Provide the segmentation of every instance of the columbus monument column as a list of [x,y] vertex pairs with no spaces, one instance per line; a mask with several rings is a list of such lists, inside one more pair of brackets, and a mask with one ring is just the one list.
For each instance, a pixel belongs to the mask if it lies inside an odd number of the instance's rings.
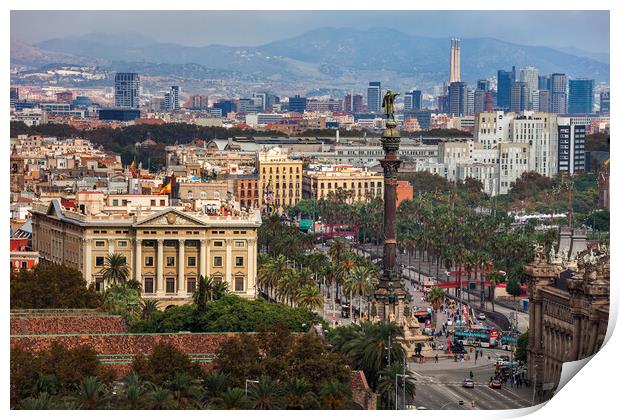
[[402,273],[396,259],[397,255],[396,228],[396,199],[397,175],[401,162],[398,155],[400,136],[394,116],[394,100],[398,93],[392,93],[389,89],[384,96],[382,105],[387,116],[386,127],[382,134],[381,143],[386,156],[380,161],[384,174],[384,217],[382,273],[372,300],[371,317],[375,320],[383,322],[395,321],[398,325],[403,325],[405,318],[409,316],[410,297],[406,290],[402,281]]

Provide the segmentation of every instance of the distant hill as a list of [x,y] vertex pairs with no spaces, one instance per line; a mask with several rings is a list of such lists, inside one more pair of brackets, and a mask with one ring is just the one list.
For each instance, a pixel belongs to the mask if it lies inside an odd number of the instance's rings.
[[[212,70],[245,75],[256,79],[298,81],[337,84],[365,83],[373,78],[380,80],[414,82],[422,86],[440,83],[448,78],[450,41],[446,38],[432,38],[409,35],[399,31],[383,28],[360,30],[345,28],[322,28],[307,32],[299,36],[270,43],[256,47],[232,47],[220,45],[194,47],[158,42],[136,34],[106,34],[96,33],[78,37],[50,39],[29,47],[23,44],[11,48],[11,61],[26,65],[30,59],[35,64],[46,60],[40,57],[54,54],[79,59],[140,64],[157,73],[157,63],[166,64],[167,73],[174,72],[178,65],[196,64]],[[480,78],[491,77],[500,69],[510,69],[513,64],[518,68],[530,65],[537,67],[541,73],[564,72],[570,77],[591,77],[598,81],[609,81],[609,64],[584,56],[582,50],[571,53],[551,48],[519,45],[491,38],[469,38],[461,41],[461,78],[471,84]]]

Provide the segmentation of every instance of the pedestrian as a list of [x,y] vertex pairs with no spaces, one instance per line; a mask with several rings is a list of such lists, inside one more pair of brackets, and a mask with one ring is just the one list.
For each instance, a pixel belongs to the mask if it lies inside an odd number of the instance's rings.
[[454,354],[454,362],[457,362],[457,356],[458,355]]
[[438,358],[439,360],[438,355],[438,354],[435,354],[435,363],[438,363]]
[[478,354],[477,350],[476,352],[475,357],[475,364],[477,364]]

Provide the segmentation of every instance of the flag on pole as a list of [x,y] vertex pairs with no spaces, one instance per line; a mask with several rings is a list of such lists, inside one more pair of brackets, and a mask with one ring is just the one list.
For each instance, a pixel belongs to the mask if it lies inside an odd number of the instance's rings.
[[159,193],[160,195],[163,194],[170,194],[171,192],[171,181],[170,181],[163,187],[162,187]]
[[135,160],[133,160],[131,164],[129,170],[130,168],[130,172],[132,176],[135,175]]

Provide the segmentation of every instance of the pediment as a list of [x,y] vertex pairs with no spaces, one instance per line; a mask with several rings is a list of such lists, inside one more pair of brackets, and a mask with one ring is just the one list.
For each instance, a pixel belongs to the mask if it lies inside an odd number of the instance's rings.
[[155,227],[159,226],[182,227],[204,227],[206,223],[194,217],[174,209],[167,209],[146,217],[136,223],[137,227],[153,226]]

